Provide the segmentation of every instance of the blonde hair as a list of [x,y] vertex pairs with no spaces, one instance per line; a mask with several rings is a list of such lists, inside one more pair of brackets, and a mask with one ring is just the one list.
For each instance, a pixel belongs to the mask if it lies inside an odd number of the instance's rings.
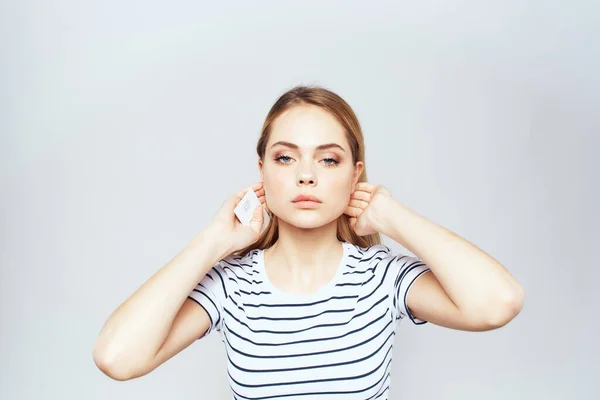
[[[337,119],[344,129],[350,146],[354,165],[359,161],[364,162],[365,157],[363,133],[357,117],[348,103],[339,96],[331,91],[319,86],[296,86],[279,97],[270,110],[264,122],[256,148],[260,160],[264,160],[267,145],[270,135],[272,125],[276,118],[289,109],[295,106],[306,105],[312,105],[317,106],[328,112]],[[382,243],[380,234],[378,233],[361,236],[357,235],[350,226],[348,215],[342,214],[337,221],[337,238],[341,241],[346,241],[362,247],[367,247]],[[244,255],[248,252],[257,249],[265,249],[270,247],[278,240],[278,218],[269,211],[270,221],[267,227],[261,234],[256,242],[233,253],[235,255]],[[367,182],[366,165],[357,182]]]

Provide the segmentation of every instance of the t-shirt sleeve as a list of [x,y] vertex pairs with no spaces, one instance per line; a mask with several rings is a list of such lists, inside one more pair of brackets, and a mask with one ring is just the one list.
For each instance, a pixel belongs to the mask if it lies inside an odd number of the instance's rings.
[[391,297],[393,301],[393,310],[396,320],[400,320],[408,316],[413,323],[419,325],[427,323],[427,321],[419,319],[412,315],[407,304],[407,295],[415,281],[431,269],[419,258],[414,256],[397,253],[399,254],[390,254],[391,260],[385,260],[390,263],[390,275],[394,280],[393,285],[391,285],[392,291]]
[[227,274],[222,265],[220,260],[207,273],[191,292],[188,297],[204,308],[208,315],[210,320],[210,325],[207,331],[200,338],[204,337],[214,330],[221,331],[222,323],[223,304],[228,295],[227,288]]

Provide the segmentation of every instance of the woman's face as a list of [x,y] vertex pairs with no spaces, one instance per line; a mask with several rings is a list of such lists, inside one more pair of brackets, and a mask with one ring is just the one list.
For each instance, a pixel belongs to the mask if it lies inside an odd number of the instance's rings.
[[[356,167],[352,162],[352,154],[343,128],[332,115],[317,106],[305,105],[293,107],[282,114],[272,123],[270,138],[266,146],[264,160],[258,162],[264,187],[267,206],[279,219],[299,228],[315,228],[336,220],[346,210],[356,183],[363,169],[363,163],[358,161]],[[317,197],[321,202],[309,204],[294,203],[294,198],[302,193]]]

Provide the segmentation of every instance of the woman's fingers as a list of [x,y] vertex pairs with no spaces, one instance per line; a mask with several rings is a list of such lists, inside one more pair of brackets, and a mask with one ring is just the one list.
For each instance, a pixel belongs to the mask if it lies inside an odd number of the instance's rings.
[[361,200],[357,199],[352,199],[349,203],[349,205],[355,207],[363,209],[366,208],[369,203],[366,201]]
[[357,217],[362,213],[362,209],[357,207],[349,206],[348,206],[345,211],[346,212],[343,212],[351,217]]
[[351,199],[356,199],[360,200],[367,201],[367,202],[371,200],[371,193],[365,191],[359,190],[355,191],[354,191],[351,196]]
[[[238,191],[236,195],[240,201],[241,200],[247,191],[249,189],[250,189],[254,190],[257,197],[259,197],[263,194],[264,194],[263,183],[262,181],[259,181]],[[261,193],[262,190],[262,194]]]

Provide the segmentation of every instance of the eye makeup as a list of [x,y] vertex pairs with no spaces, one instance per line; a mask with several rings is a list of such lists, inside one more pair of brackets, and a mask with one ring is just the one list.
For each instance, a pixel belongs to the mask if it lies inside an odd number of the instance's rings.
[[[339,158],[335,157],[328,157],[321,160],[322,161],[326,161],[325,166],[328,167],[333,167],[337,166],[341,162]],[[279,155],[274,158],[274,160],[278,163],[284,165],[290,164],[289,163],[288,161],[282,161],[285,159],[291,159],[291,157],[286,155]]]

